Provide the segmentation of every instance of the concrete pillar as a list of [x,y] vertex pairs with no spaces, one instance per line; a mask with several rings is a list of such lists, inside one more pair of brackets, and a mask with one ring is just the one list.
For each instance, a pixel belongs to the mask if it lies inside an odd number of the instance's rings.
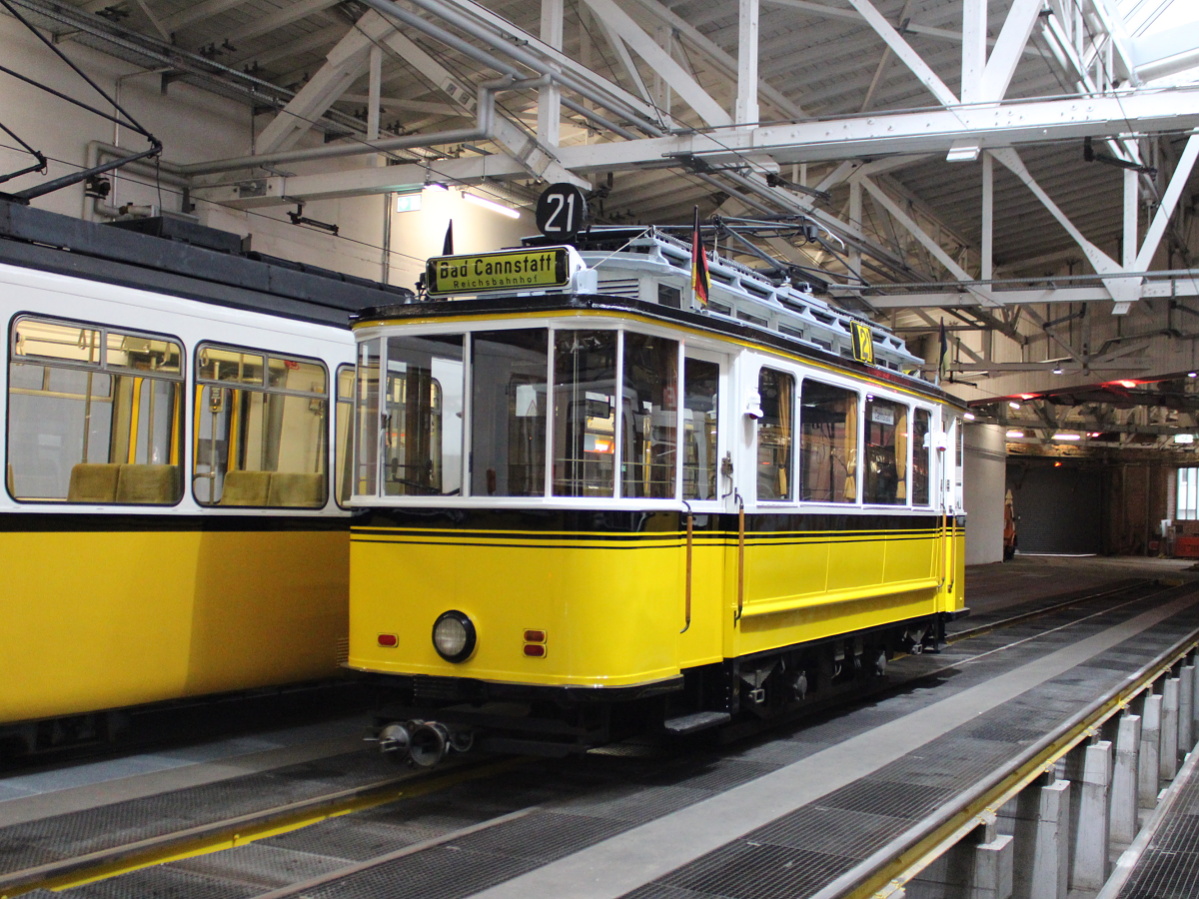
[[1160,738],[1162,707],[1162,695],[1149,693],[1145,697],[1142,715],[1141,744],[1138,769],[1139,773],[1138,791],[1139,803],[1142,808],[1151,808],[1155,807],[1160,789]]
[[914,879],[905,885],[906,899],[1011,899],[1013,885],[1013,839],[1010,835],[1000,834],[995,825],[980,825]]
[[1181,758],[1191,751],[1195,744],[1195,739],[1193,726],[1194,710],[1194,695],[1195,665],[1187,664],[1181,668],[1180,675],[1179,746],[1179,754]]
[[1130,844],[1138,831],[1138,764],[1142,737],[1140,716],[1126,712],[1119,717],[1115,748],[1115,762],[1113,774],[1110,824],[1112,841],[1122,845]]
[[1070,781],[1047,776],[1031,784],[1001,810],[997,825],[1000,832],[1012,835],[1014,844],[1013,899],[1067,899],[1069,814],[1071,786]]
[[1067,757],[1067,771],[1075,787],[1075,797],[1071,804],[1071,835],[1070,886],[1071,890],[1099,890],[1106,881],[1109,867],[1108,850],[1110,840],[1109,813],[1112,772],[1112,744],[1106,740],[1079,747]]
[[1166,677],[1163,684],[1162,717],[1160,744],[1160,775],[1163,780],[1171,780],[1175,777],[1178,767],[1178,746],[1179,696],[1180,680],[1176,677]]

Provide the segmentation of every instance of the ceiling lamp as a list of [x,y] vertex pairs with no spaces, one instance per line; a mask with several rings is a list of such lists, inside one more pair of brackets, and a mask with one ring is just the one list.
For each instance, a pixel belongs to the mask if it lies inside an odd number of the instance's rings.
[[519,219],[520,213],[515,209],[467,192],[462,192],[462,198],[466,201],[476,205],[513,219]]

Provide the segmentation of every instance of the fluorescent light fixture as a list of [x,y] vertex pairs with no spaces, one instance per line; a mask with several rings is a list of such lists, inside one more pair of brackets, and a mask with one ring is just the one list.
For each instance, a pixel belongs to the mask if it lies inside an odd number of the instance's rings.
[[1014,401],[1009,401],[1009,407],[1015,410],[1019,410],[1021,407],[1021,403]]
[[395,212],[400,213],[405,212],[420,211],[422,207],[422,194],[418,192],[396,194]]
[[1195,440],[1195,436],[1193,434],[1185,433],[1178,433],[1173,436],[1173,442],[1176,444],[1193,444]]
[[1058,432],[1053,435],[1052,439],[1056,441],[1079,441],[1082,439],[1082,435],[1078,433]]
[[971,412],[966,412],[963,416],[965,420],[970,421],[974,421],[976,418],[975,414]]
[[1025,436],[1023,431],[1019,430],[1008,430],[1004,436],[1008,439],[1019,439]]
[[1191,371],[1192,372],[1188,372],[1187,377],[1190,378],[1194,378],[1199,377],[1199,372]]
[[473,204],[490,210],[513,219],[519,219],[520,214],[517,210],[467,192],[463,192],[462,196],[464,200]]
[[1053,367],[1055,368],[1052,371],[1053,374],[1058,375],[1064,374],[1061,365]]
[[425,190],[437,192],[448,192],[449,188],[444,183],[435,181],[430,181],[425,184],[423,189]]

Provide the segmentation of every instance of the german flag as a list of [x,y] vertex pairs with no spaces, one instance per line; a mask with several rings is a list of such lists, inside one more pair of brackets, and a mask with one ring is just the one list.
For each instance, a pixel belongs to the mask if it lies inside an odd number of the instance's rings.
[[691,281],[694,298],[703,306],[707,305],[709,300],[710,280],[707,259],[701,236],[699,212],[696,205],[694,212],[694,217],[692,241],[692,276]]

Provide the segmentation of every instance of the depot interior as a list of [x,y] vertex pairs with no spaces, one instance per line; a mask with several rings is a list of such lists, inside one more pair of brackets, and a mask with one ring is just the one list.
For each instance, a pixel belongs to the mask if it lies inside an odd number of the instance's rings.
[[749,242],[725,241],[717,251],[758,266],[768,255],[781,273],[844,309],[893,328],[926,363],[924,373],[968,407],[966,482],[969,564],[997,561],[1004,556],[1005,495],[1011,495],[1019,552],[1199,556],[1199,239],[1195,225],[1199,172],[1199,14],[1187,0],[852,0],[844,6],[823,0],[293,0],[5,0],[1,12],[0,189],[41,208],[93,221],[177,215],[240,235],[256,251],[411,288],[451,227],[456,252],[495,250],[534,232],[535,199],[548,184],[571,183],[583,189],[595,224],[687,224],[694,217],[753,223]]

